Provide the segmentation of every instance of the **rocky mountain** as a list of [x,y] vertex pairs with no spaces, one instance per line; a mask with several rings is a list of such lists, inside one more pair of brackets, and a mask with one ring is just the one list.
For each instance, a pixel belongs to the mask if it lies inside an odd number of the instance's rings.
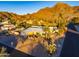
[[[52,7],[48,7],[41,9],[38,11],[32,14],[20,15],[18,15],[14,13],[4,12],[0,12],[0,20],[1,22],[4,18],[4,20],[7,19],[8,19],[15,22],[12,23],[15,23],[19,25],[23,23],[26,23],[24,25],[27,23],[27,24],[36,25],[45,25],[45,27],[48,23],[49,26],[53,26],[51,25],[55,26],[53,25],[57,26],[58,22],[62,22],[60,21],[64,22],[65,21],[66,22],[71,20],[72,18],[77,16],[78,18],[79,16],[79,11],[78,13],[79,7],[79,6],[71,6],[67,4],[60,2],[59,2]],[[21,20],[22,20],[22,21],[21,22]],[[27,20],[28,20],[29,21],[27,21]],[[38,21],[39,21],[39,22],[38,23]],[[52,25],[52,23],[53,23],[53,24]]]

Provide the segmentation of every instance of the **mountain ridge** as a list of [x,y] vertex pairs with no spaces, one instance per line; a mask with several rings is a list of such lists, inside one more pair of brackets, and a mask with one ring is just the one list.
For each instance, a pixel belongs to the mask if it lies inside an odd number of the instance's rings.
[[[12,21],[15,21],[14,23],[17,23],[20,22],[22,24],[22,22],[24,23],[27,23],[32,25],[47,25],[47,22],[50,27],[52,24],[51,23],[53,23],[53,24],[56,26],[56,24],[54,24],[55,22],[58,23],[57,21],[59,21],[60,20],[60,23],[61,21],[66,20],[66,22],[71,20],[73,17],[77,16],[77,17],[79,17],[79,12],[78,12],[79,6],[76,7],[76,6],[71,6],[65,3],[59,2],[52,7],[47,7],[39,10],[39,11],[36,12],[31,14],[26,14],[26,15],[19,15],[15,13],[9,13],[9,12],[0,12],[0,17],[1,19],[4,19],[6,18]],[[20,25],[19,23],[18,25]],[[62,20],[62,19],[64,19]],[[21,22],[21,21],[23,21]],[[39,22],[38,22],[39,21]]]

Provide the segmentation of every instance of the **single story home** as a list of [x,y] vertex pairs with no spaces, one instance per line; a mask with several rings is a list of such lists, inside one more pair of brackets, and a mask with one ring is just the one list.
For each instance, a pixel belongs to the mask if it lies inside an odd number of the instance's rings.
[[21,34],[22,35],[30,35],[38,33],[43,34],[41,33],[45,33],[44,32],[41,26],[33,26],[27,29],[22,31]]

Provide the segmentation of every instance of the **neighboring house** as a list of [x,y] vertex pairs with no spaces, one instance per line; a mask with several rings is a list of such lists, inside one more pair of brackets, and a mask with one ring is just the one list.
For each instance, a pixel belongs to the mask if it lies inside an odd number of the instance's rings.
[[10,31],[10,34],[18,35],[21,34],[17,31]]
[[10,30],[15,28],[15,26],[14,25],[9,23],[8,21],[5,21],[0,23],[1,27],[0,25],[1,30]]
[[[30,35],[38,33],[42,35],[44,33],[45,33],[43,30],[42,26],[33,26],[27,29],[22,31],[21,34],[22,35]],[[50,31],[54,33],[59,31],[57,27],[49,27]]]
[[21,35],[29,35],[38,33],[42,34],[40,33],[44,33],[44,32],[41,26],[33,26],[21,32]]
[[3,30],[10,30],[15,28],[15,26],[11,24],[6,24],[8,25],[4,25],[0,28]]
[[8,28],[2,26],[1,29],[2,30],[8,30]]
[[8,24],[10,23],[7,21],[5,21],[0,23],[3,25]]

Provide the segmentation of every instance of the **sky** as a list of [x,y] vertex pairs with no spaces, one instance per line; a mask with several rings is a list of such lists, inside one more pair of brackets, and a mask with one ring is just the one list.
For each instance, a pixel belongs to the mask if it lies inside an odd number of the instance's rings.
[[[22,15],[23,14],[24,14],[31,13],[29,14],[36,12],[41,9],[47,7],[51,7],[55,5],[58,1],[0,1],[0,11],[11,12]],[[72,6],[79,6],[79,1],[61,1],[62,2],[66,3]],[[59,1],[59,2],[60,2],[60,1]]]

